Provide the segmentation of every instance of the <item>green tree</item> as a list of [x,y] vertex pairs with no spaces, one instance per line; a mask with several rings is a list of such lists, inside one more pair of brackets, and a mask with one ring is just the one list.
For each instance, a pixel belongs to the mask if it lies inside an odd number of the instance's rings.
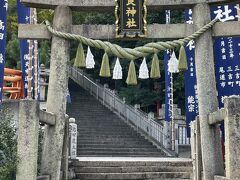
[[42,41],[40,41],[39,44],[39,56],[40,64],[44,64],[45,66],[45,67],[49,68],[50,66],[50,42],[46,40]]
[[13,39],[8,41],[6,51],[6,57],[7,61],[6,59],[5,67],[13,68],[16,69],[20,69],[20,60],[19,62],[20,52],[19,41],[18,39],[14,37]]

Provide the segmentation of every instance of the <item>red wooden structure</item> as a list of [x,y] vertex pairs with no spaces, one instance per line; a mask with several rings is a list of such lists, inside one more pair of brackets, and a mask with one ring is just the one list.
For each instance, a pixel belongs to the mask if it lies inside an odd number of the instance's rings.
[[[7,68],[4,68],[4,77],[3,92],[8,93],[10,93],[10,99],[20,99],[24,98],[23,93],[23,88],[22,73],[21,71]],[[9,82],[11,86],[7,86],[7,85]]]

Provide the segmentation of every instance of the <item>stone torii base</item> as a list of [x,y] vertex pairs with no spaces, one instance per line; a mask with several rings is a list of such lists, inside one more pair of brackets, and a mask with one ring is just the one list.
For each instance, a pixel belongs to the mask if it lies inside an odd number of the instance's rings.
[[[215,176],[215,180],[240,180],[240,170],[239,172],[240,164],[240,96],[232,96],[225,99],[224,102],[224,108],[209,114],[208,119],[209,117],[209,124],[218,126],[224,119],[225,137],[225,153],[226,151],[225,157],[226,177],[219,175]],[[202,168],[201,159],[201,151],[199,151],[201,148],[201,143],[197,143],[202,140],[200,140],[200,133],[201,135],[199,124],[199,120],[197,117],[196,121],[192,122],[191,128],[192,130],[191,138],[192,142],[192,147],[193,167],[194,171],[193,172],[193,180],[201,180],[201,172]]]
[[56,117],[54,114],[46,112],[40,109],[38,101],[32,100],[7,100],[3,102],[2,109],[6,111],[7,115],[11,116],[15,123],[18,129],[17,130],[18,134],[17,135],[17,156],[18,158],[16,180],[26,180],[30,179],[34,180],[37,179],[37,170],[38,148],[39,124],[39,122],[46,124],[50,126],[54,126],[56,121]]

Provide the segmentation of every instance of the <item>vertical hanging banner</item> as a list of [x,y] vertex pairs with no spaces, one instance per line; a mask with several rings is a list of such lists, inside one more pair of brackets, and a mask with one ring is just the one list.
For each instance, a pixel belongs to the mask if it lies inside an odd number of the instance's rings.
[[[189,138],[190,136],[190,125],[189,125],[191,121],[194,121],[199,112],[198,111],[198,103],[197,84],[196,78],[195,61],[195,45],[193,40],[192,39],[185,47],[186,54],[187,56],[188,69],[189,70],[185,71],[184,77],[185,75],[185,100],[186,114],[187,134]],[[185,10],[184,15],[185,22],[188,24],[193,24],[192,14],[192,10],[190,8],[189,10]]]
[[[22,77],[24,85],[24,97],[28,96],[27,95],[28,85],[28,74],[29,56],[29,41],[27,40],[20,40],[20,55],[21,63]],[[17,5],[18,19],[18,23],[21,24],[29,24],[30,22],[30,8],[26,8],[20,1],[21,0],[17,0]]]
[[[170,50],[167,50],[164,54],[164,61],[165,79],[165,121],[170,122],[172,119],[172,101],[171,103],[172,97],[172,93],[171,88],[172,88],[171,84],[173,83],[172,80],[173,80],[171,74],[168,69],[168,63],[170,59],[171,54]],[[170,24],[171,17],[171,13],[170,10],[166,10],[166,24]]]
[[8,1],[6,0],[1,0],[0,3],[0,105],[2,101],[3,92],[3,88],[4,72],[5,57],[6,45],[6,38],[7,20],[7,15]]
[[[34,92],[34,98],[35,100],[39,100],[40,94],[40,77],[39,68],[40,64],[39,66],[39,61],[40,57],[38,53],[38,41],[36,40],[33,41],[34,46],[33,55],[34,53],[33,59],[34,69],[33,74],[34,80],[33,78]],[[33,24],[37,24],[37,12],[36,8],[34,8],[32,9],[33,13],[32,11],[33,16],[32,21]]]
[[[216,38],[214,44],[215,65],[216,77],[216,83],[217,87],[219,104],[219,108],[223,107],[223,102],[226,97],[233,95],[240,95],[240,60],[239,62],[240,54],[240,38],[226,37]],[[186,108],[186,118],[187,124],[194,120],[198,113],[198,101],[196,81],[195,60],[195,55],[194,51],[195,49],[194,42],[192,41],[187,44],[186,48],[186,52],[188,61],[188,65],[189,69],[185,73],[185,86]],[[215,6],[211,7],[211,15],[212,19],[219,18],[222,22],[238,20],[239,14],[238,16],[239,6],[237,5],[227,5],[223,6]],[[189,24],[193,24],[192,15],[192,9],[185,11],[185,22]],[[188,128],[188,135],[190,135],[190,132]]]
[[173,80],[171,74],[168,70],[169,68],[168,69],[168,64],[171,54],[170,50],[167,50],[164,54],[164,61],[165,77],[165,121],[170,122],[172,119],[172,101],[171,103],[172,98],[172,94],[171,90],[172,86],[171,85]]
[[[34,89],[34,85],[37,86],[38,82],[38,74],[34,69],[34,65],[37,69],[38,65],[38,58],[37,49],[35,49],[34,46],[37,48],[37,42],[32,40],[20,40],[20,52],[22,76],[24,85],[24,97],[32,98],[34,93],[35,93],[35,98],[37,98],[38,100],[38,94],[37,89],[39,88]],[[17,0],[18,21],[19,24],[28,24],[36,22],[36,11],[34,14],[34,10],[26,7],[19,1],[21,0]],[[35,80],[37,81],[35,84]],[[35,90],[34,92],[33,94],[33,90]]]
[[147,11],[146,0],[116,0],[115,3],[116,29],[116,36],[117,38],[128,37],[134,38],[135,37],[146,37],[147,35]]
[[[215,65],[216,79],[218,95],[219,106],[221,109],[224,105],[224,99],[229,96],[234,95],[240,95],[240,38],[232,37],[220,37],[215,39],[214,45]],[[232,21],[237,21],[239,16],[238,15],[239,5],[226,5],[224,6],[213,6],[211,9],[211,15],[212,19],[219,18],[221,22]]]

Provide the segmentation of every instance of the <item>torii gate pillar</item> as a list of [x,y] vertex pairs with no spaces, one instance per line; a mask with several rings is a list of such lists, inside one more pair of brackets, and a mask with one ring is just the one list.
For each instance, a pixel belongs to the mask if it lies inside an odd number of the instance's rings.
[[[218,109],[218,104],[217,95],[215,73],[214,66],[213,43],[212,36],[212,32],[213,31],[209,30],[196,40],[196,47],[195,52],[196,58],[196,68],[197,84],[199,104],[199,112],[200,124],[202,152],[203,174],[203,180],[213,180],[215,175],[224,175],[223,159],[222,158],[219,125],[210,126],[208,122],[208,115]],[[196,30],[201,28],[204,25],[211,21],[210,12],[210,8],[208,4],[202,3],[194,6],[193,11],[193,20],[195,24]]]
[[[69,41],[64,39],[53,36],[52,41],[51,53],[49,85],[47,101],[47,112],[51,112],[55,114],[57,120],[55,126],[49,126],[45,127],[44,140],[43,152],[41,166],[41,175],[50,175],[52,180],[60,180],[60,172],[62,152],[65,125],[66,101],[67,88],[68,76],[67,65],[70,58],[70,45]],[[54,14],[53,25],[54,29],[65,32],[70,32],[72,23],[72,13],[69,7],[65,6],[58,6],[55,10]]]

